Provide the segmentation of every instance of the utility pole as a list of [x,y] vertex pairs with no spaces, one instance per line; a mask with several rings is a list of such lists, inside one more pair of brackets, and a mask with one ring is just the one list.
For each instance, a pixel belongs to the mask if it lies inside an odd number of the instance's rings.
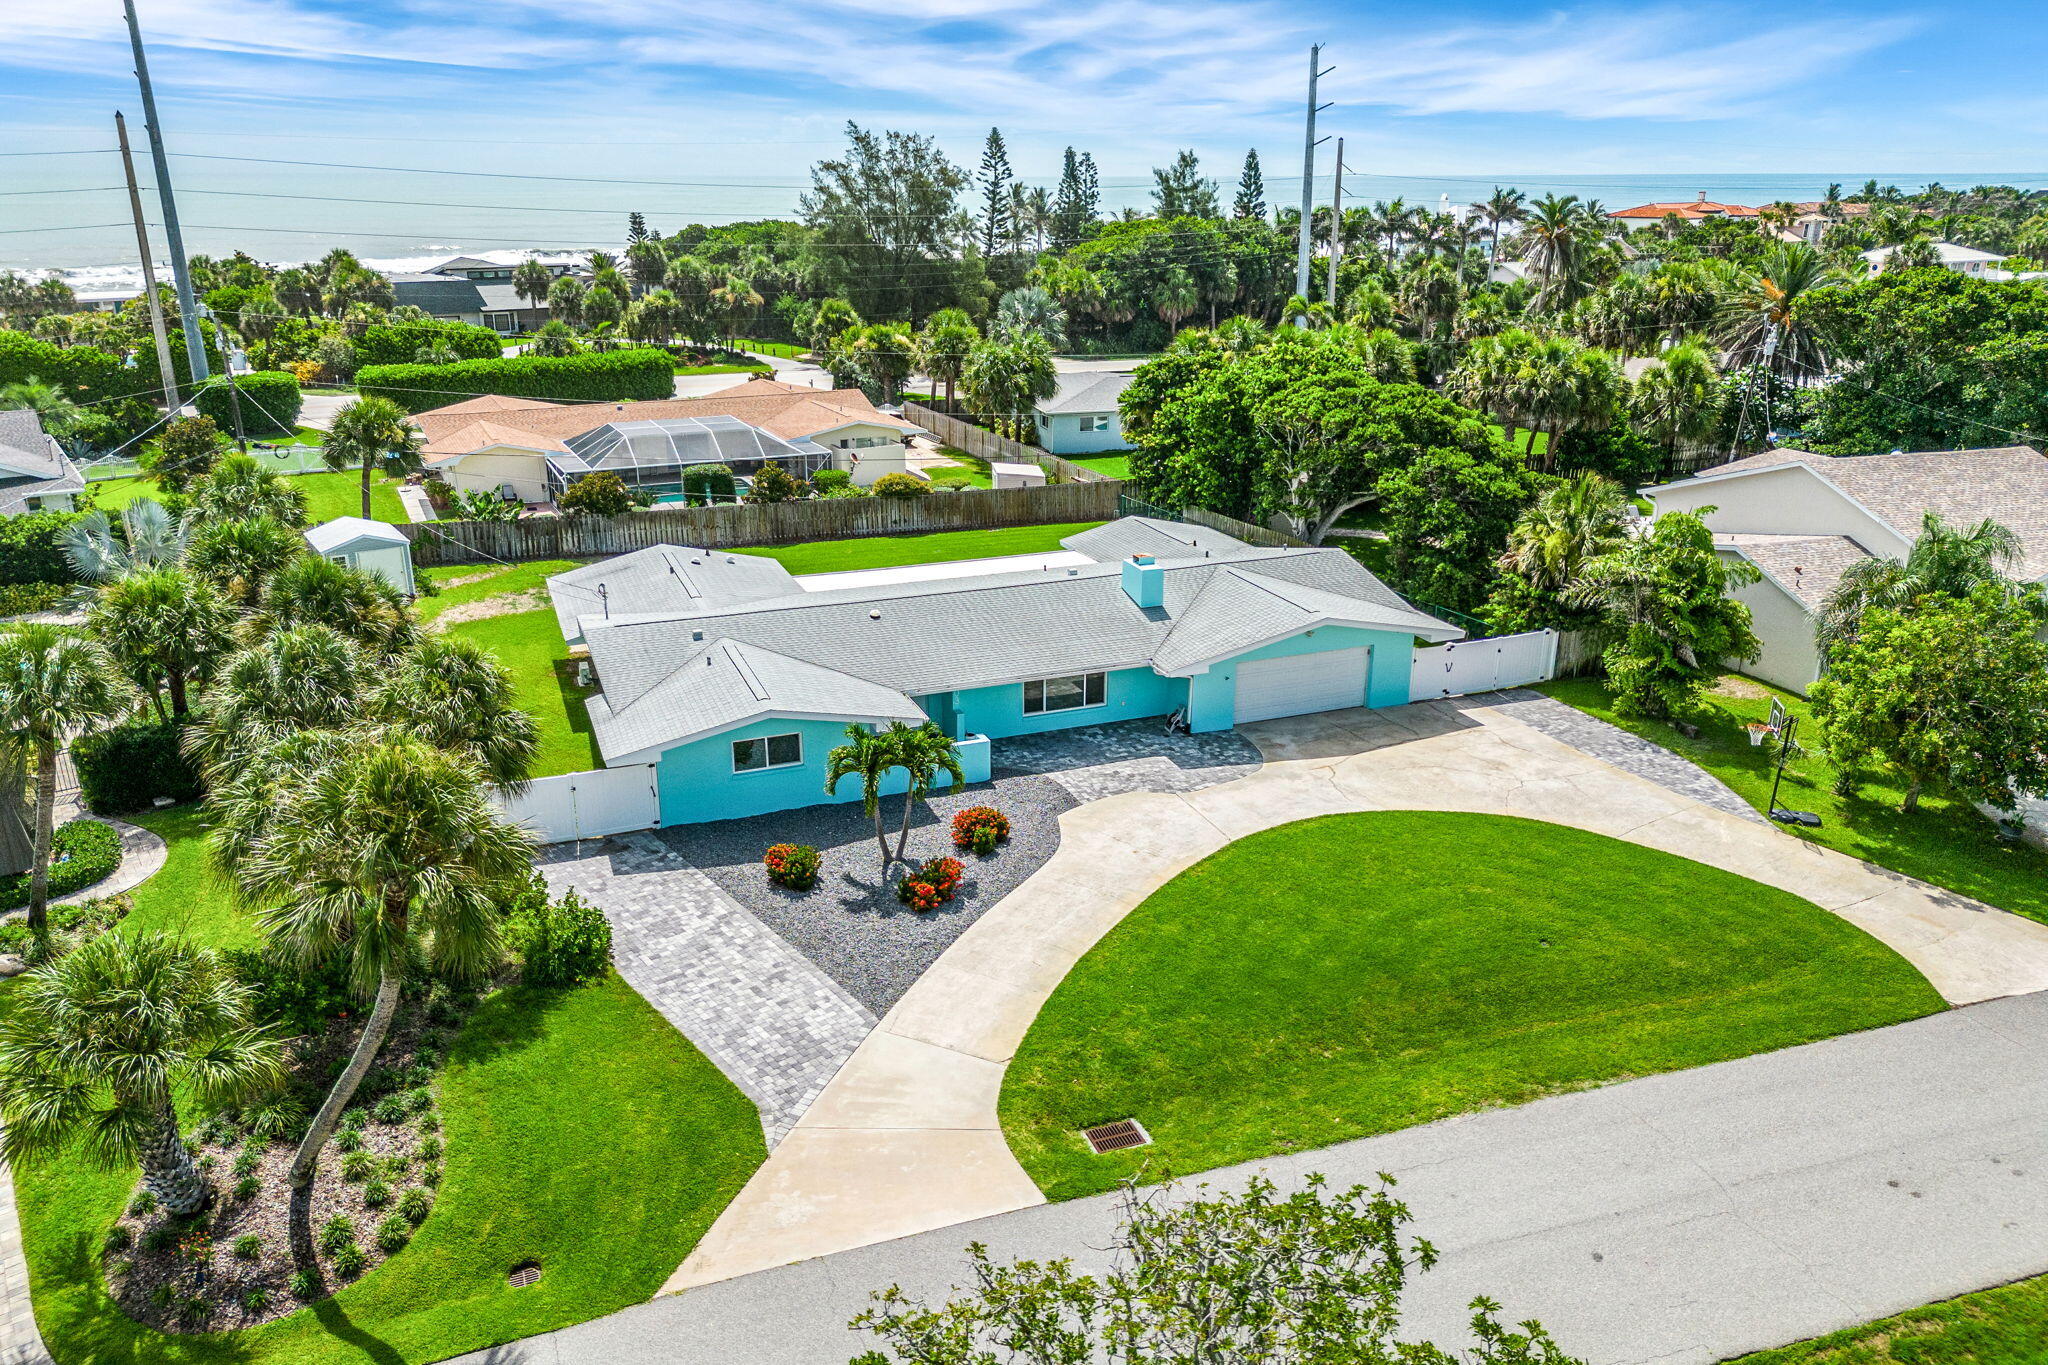
[[[177,213],[158,114],[155,105],[134,0],[123,0],[155,175],[162,211],[191,377],[196,386],[211,377],[208,364]],[[175,411],[178,396],[174,391],[170,396]]]
[[164,402],[168,410],[175,410],[178,404],[178,394],[161,300],[158,293],[151,252],[124,116],[117,110],[115,117],[117,135],[136,234],[145,293],[157,355]]
[[1338,300],[1338,271],[1343,255],[1342,208],[1342,179],[1344,168],[1344,140],[1340,137],[1336,139],[1330,236],[1331,245],[1327,281],[1327,300],[1333,324],[1337,321],[1336,312]]
[[[1330,105],[1317,103],[1318,78],[1334,68],[1320,68],[1321,44],[1311,46],[1301,196],[1301,213],[1298,236],[1296,294],[1306,300],[1309,287],[1315,149],[1319,142],[1315,134],[1316,114]],[[1298,319],[1298,325],[1307,328],[1306,318]]]

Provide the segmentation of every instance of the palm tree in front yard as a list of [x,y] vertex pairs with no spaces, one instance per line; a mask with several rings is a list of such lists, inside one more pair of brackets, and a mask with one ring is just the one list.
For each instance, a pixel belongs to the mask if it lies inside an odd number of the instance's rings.
[[0,729],[24,746],[35,765],[37,789],[28,926],[39,938],[46,932],[48,887],[59,748],[79,734],[101,728],[122,719],[134,705],[135,693],[106,649],[89,638],[45,624],[31,624],[0,634]]
[[[880,732],[859,724],[847,726],[848,743],[833,748],[828,756],[825,792],[832,795],[843,778],[858,775],[862,782],[863,811],[874,821],[884,878],[893,863],[907,860],[907,844],[915,806],[928,796],[937,777],[944,774],[956,788],[966,781],[953,743],[936,724],[928,721],[915,727],[892,721]],[[897,848],[890,849],[881,807],[883,786],[890,772],[902,768],[908,778]]]
[[904,809],[895,855],[896,861],[907,862],[907,846],[915,807],[929,796],[936,779],[942,775],[949,779],[948,789],[957,789],[966,782],[954,742],[934,723],[928,721],[916,728],[893,722],[883,737],[893,746],[895,763],[908,773],[908,786],[904,796]]
[[331,470],[361,469],[361,517],[370,520],[373,474],[380,461],[389,456],[408,468],[417,468],[424,439],[399,405],[384,397],[362,397],[338,410],[322,447],[323,460]]
[[94,1164],[113,1169],[139,1163],[144,1185],[174,1217],[197,1213],[208,1201],[207,1183],[182,1141],[175,1094],[182,1091],[208,1106],[232,1102],[281,1077],[284,1042],[251,1023],[251,993],[212,956],[168,936],[107,933],[22,980],[0,1035],[0,1117],[4,1117],[7,1159],[78,1147]]
[[856,775],[861,779],[863,810],[874,822],[884,878],[893,861],[881,809],[882,786],[889,771],[895,766],[893,746],[884,735],[860,724],[850,724],[846,729],[847,743],[835,747],[828,753],[825,794],[834,795],[841,780]]
[[279,945],[303,961],[347,960],[355,987],[375,1000],[353,1054],[319,1110],[294,1157],[289,1182],[298,1189],[310,1182],[322,1151],[389,1033],[403,984],[418,962],[461,978],[478,978],[498,960],[500,907],[531,880],[530,839],[505,821],[488,793],[488,777],[476,763],[416,738],[340,738],[284,762],[252,764],[245,778],[215,791],[212,801],[218,822],[208,841],[216,865]]
[[2024,544],[2017,532],[1989,518],[1967,528],[1949,525],[1937,512],[1924,513],[1922,528],[1903,562],[1880,556],[1863,559],[1849,566],[1822,606],[1815,637],[1823,650],[1855,638],[1865,613],[1874,606],[1905,612],[1925,598],[1963,598],[1982,583],[2004,584],[2013,592],[2023,592],[2038,606],[2043,601],[2038,587],[2018,584],[2008,576],[2023,554]]

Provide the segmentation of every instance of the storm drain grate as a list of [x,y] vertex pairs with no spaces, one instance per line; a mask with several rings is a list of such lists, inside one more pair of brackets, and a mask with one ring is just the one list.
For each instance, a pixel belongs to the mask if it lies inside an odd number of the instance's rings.
[[1081,1131],[1094,1153],[1099,1154],[1147,1145],[1151,1142],[1150,1135],[1135,1118],[1095,1125]]
[[527,1261],[514,1266],[508,1273],[508,1285],[516,1289],[530,1286],[538,1281],[543,1271],[539,1261]]

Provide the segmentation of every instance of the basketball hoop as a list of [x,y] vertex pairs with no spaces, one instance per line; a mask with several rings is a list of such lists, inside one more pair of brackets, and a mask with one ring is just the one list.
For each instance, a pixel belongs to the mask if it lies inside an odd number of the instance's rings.
[[1750,722],[1745,725],[1745,729],[1752,747],[1760,747],[1764,744],[1766,737],[1774,733],[1773,727],[1763,722]]

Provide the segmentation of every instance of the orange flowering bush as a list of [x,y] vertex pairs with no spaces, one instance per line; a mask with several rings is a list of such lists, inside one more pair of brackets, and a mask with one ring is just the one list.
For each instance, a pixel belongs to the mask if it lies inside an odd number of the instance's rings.
[[962,878],[963,866],[958,859],[942,857],[929,860],[907,875],[897,886],[898,897],[905,904],[918,911],[931,910],[955,898]]
[[951,824],[952,839],[956,847],[971,850],[979,855],[987,856],[1010,837],[1010,822],[1000,810],[983,804],[965,809],[954,815]]
[[821,859],[817,849],[813,846],[779,843],[767,849],[763,861],[771,882],[797,891],[807,891],[815,885],[820,871]]

